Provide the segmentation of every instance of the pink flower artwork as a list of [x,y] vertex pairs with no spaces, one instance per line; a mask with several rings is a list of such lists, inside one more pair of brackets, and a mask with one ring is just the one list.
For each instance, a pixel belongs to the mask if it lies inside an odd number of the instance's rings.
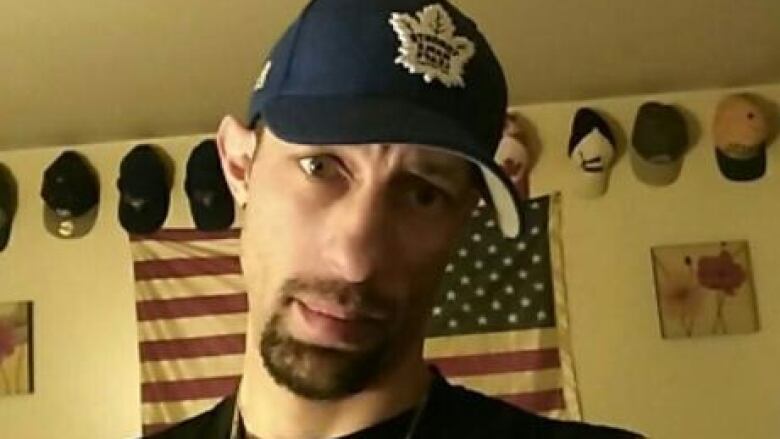
[[0,303],[0,396],[7,395],[31,393],[32,389],[31,362],[30,337],[32,302],[13,302],[11,303]]
[[14,327],[7,320],[0,320],[0,362],[1,362],[12,355],[16,349],[17,340]]
[[748,244],[743,241],[703,244],[690,244],[655,247],[651,250],[662,335],[666,338],[688,337],[723,334],[748,333],[758,331],[758,319],[751,275]]

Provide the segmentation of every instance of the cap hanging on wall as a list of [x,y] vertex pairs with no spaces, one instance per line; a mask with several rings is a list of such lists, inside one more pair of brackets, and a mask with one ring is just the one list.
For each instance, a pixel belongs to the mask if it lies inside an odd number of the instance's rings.
[[751,181],[761,178],[766,172],[766,149],[770,134],[768,117],[757,100],[749,94],[734,94],[724,98],[717,107],[713,123],[713,135],[718,166],[723,176],[732,181]]
[[531,163],[531,158],[529,150],[523,139],[523,131],[517,119],[518,115],[507,113],[503,136],[499,144],[495,159],[501,166],[514,185],[517,191],[523,199],[527,199],[529,195],[529,190],[528,186]]
[[680,175],[684,157],[689,141],[687,125],[683,115],[678,108],[672,105],[667,105],[656,102],[647,102],[640,106],[634,124],[632,135],[631,161],[634,172],[639,180],[649,185],[658,186],[664,186],[673,183]]
[[233,199],[221,169],[216,143],[212,138],[203,141],[193,149],[188,159],[185,183],[185,191],[188,197],[191,212],[194,223],[199,230],[207,231],[222,230],[230,227],[234,221],[235,209]]
[[17,204],[17,191],[15,179],[9,169],[0,162],[0,251],[3,251],[7,246],[10,239],[11,231],[16,210]]
[[120,166],[120,174],[116,184],[120,194],[118,213],[120,223],[127,232],[133,234],[147,234],[157,231],[164,223],[169,210],[171,185],[162,155],[150,144],[141,144],[133,148],[122,160]]
[[85,157],[74,151],[70,150],[64,152],[45,170],[40,194],[44,202],[43,215],[44,227],[54,236],[68,239],[81,237],[87,234],[93,227],[97,218],[100,192],[99,180],[95,171],[87,161]]
[[615,138],[606,121],[594,110],[590,108],[580,108],[576,113],[572,123],[572,131],[569,142],[568,151],[569,158],[574,166],[577,177],[574,183],[574,191],[585,198],[594,198],[603,195],[607,190],[609,175],[616,156]]

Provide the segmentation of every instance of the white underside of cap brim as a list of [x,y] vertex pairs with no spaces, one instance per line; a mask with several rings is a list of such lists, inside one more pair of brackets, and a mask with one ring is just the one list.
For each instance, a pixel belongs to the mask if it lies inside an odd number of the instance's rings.
[[512,197],[508,190],[501,180],[488,168],[481,164],[477,163],[483,175],[487,187],[490,193],[494,205],[499,226],[504,236],[508,238],[514,238],[518,236],[521,228],[520,219],[518,212]]

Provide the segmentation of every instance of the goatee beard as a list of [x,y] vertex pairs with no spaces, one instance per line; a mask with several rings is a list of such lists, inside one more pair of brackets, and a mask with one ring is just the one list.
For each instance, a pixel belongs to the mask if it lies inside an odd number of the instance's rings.
[[305,343],[295,339],[288,334],[282,332],[280,315],[276,314],[266,325],[261,335],[260,352],[265,368],[277,384],[304,398],[315,400],[331,400],[343,398],[357,393],[365,389],[383,370],[387,344],[383,343],[361,352],[339,350]]

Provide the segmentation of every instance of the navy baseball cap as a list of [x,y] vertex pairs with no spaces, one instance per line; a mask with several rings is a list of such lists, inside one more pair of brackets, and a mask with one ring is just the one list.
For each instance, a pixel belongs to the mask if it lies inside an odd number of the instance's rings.
[[96,222],[99,206],[100,187],[98,175],[86,157],[75,151],[69,150],[59,155],[47,168],[44,173],[40,193],[44,202],[43,221],[46,230],[55,237],[67,239],[83,237],[90,232]]
[[186,174],[184,186],[189,202],[191,214],[197,229],[205,231],[225,230],[233,224],[235,209],[233,199],[221,169],[216,142],[212,139],[206,139],[193,148],[186,165]]
[[0,253],[7,247],[10,237],[13,222],[18,200],[16,181],[8,167],[0,162]]
[[479,168],[496,211],[501,231],[510,238],[518,235],[522,228],[520,199],[510,180],[496,162],[495,157],[502,135],[507,109],[507,86],[503,71],[491,48],[475,23],[447,1],[401,0],[312,0],[272,50],[255,85],[248,114],[249,126],[254,127],[261,120],[278,137],[288,142],[317,145],[389,143],[404,143],[434,146],[467,159]]
[[160,229],[167,218],[170,202],[171,183],[162,153],[156,146],[149,144],[138,144],[121,160],[117,187],[120,193],[118,208],[118,215],[121,226],[130,234],[147,234],[152,233]]

